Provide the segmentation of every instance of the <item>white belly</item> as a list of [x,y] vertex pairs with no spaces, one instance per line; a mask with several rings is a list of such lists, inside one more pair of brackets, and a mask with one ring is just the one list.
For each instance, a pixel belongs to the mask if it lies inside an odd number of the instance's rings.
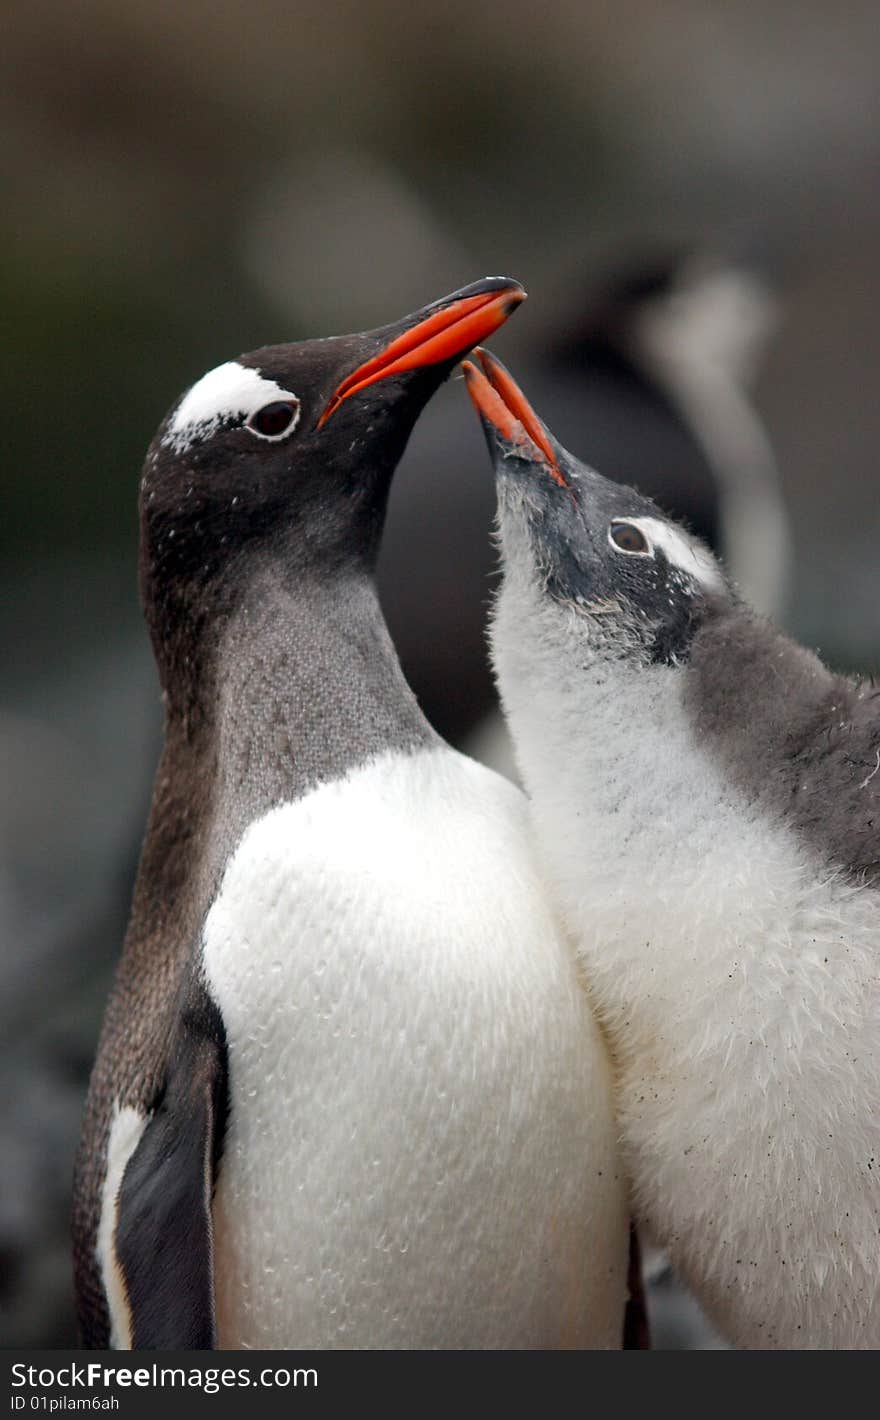
[[626,1268],[626,1201],[617,1161],[607,1058],[571,960],[543,901],[527,847],[523,796],[498,777],[444,748],[409,756],[386,756],[251,825],[228,868],[204,932],[205,978],[225,1021],[229,1049],[230,1117],[214,1206],[220,1343],[230,1347],[496,1347],[615,1346],[620,1344]]
[[518,743],[546,865],[546,882],[579,940],[594,994],[615,1050],[618,1118],[637,1211],[728,1340],[741,1347],[847,1349],[880,1347],[880,1172],[876,1139],[880,1108],[880,896],[814,856],[800,837],[740,792],[710,755],[699,750],[682,704],[679,671],[626,667],[597,668],[587,696],[567,701],[549,677],[544,688],[512,675]]

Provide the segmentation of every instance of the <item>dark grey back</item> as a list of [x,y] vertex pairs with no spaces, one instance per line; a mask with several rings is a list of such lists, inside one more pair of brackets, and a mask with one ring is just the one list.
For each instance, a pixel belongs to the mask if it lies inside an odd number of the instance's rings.
[[716,756],[740,791],[796,830],[816,855],[860,881],[876,885],[880,875],[880,694],[874,687],[830,672],[816,656],[740,605],[708,614],[692,640],[686,675],[686,702],[699,740]]

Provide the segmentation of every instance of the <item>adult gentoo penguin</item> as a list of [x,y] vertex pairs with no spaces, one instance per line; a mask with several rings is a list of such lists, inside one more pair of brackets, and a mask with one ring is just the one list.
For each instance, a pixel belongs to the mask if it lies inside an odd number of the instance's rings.
[[103,1032],[77,1167],[75,1221],[79,1313],[87,1344],[145,1347],[442,1347],[619,1346],[626,1268],[626,1202],[618,1169],[608,1064],[570,949],[559,936],[533,866],[523,797],[503,780],[452,751],[430,730],[401,674],[376,598],[374,571],[390,480],[420,410],[463,352],[498,327],[525,295],[515,281],[490,277],[372,333],[261,349],[207,373],[170,412],[147,455],[141,495],[141,584],[166,704],[166,736],[124,952]]
[[712,555],[646,498],[600,477],[558,445],[499,362],[483,352],[465,371],[496,463],[503,576],[491,633],[495,668],[527,789],[546,882],[580,951],[616,1059],[620,1124],[639,1218],[646,1222],[727,1337],[743,1347],[873,1348],[880,1345],[880,1157],[877,1150],[880,1089],[880,713],[876,690],[836,675],[745,606]]

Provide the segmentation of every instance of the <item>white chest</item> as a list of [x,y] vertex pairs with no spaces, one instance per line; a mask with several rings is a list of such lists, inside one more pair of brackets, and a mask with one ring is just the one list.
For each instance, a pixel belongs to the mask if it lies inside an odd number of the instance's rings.
[[620,1123],[640,1210],[727,1335],[740,1345],[851,1347],[880,1345],[880,1303],[876,1286],[880,1207],[876,1132],[880,1109],[880,919],[877,897],[811,857],[790,832],[743,798],[698,749],[677,698],[673,671],[657,669],[602,688],[599,670],[574,722],[532,693],[513,705],[512,722],[530,791],[549,884],[582,953],[618,1061]]
[[625,1202],[617,1168],[606,1057],[572,964],[542,898],[526,844],[522,797],[496,777],[444,749],[377,761],[252,825],[230,864],[204,930],[204,970],[228,1032],[231,1103],[229,1126],[215,1204],[220,1341],[234,1346],[535,1346],[619,1344],[625,1269]]

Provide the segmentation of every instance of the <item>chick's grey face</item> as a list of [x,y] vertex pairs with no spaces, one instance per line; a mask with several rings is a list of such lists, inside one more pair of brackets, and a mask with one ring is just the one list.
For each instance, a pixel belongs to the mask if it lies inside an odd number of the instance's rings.
[[609,659],[626,659],[643,664],[679,664],[687,660],[692,639],[709,607],[732,595],[711,552],[632,489],[606,480],[559,449],[558,466],[566,485],[562,486],[545,469],[510,452],[498,461],[499,527],[506,578],[517,582],[521,596],[531,582],[533,606],[545,636],[590,643],[591,649]]

